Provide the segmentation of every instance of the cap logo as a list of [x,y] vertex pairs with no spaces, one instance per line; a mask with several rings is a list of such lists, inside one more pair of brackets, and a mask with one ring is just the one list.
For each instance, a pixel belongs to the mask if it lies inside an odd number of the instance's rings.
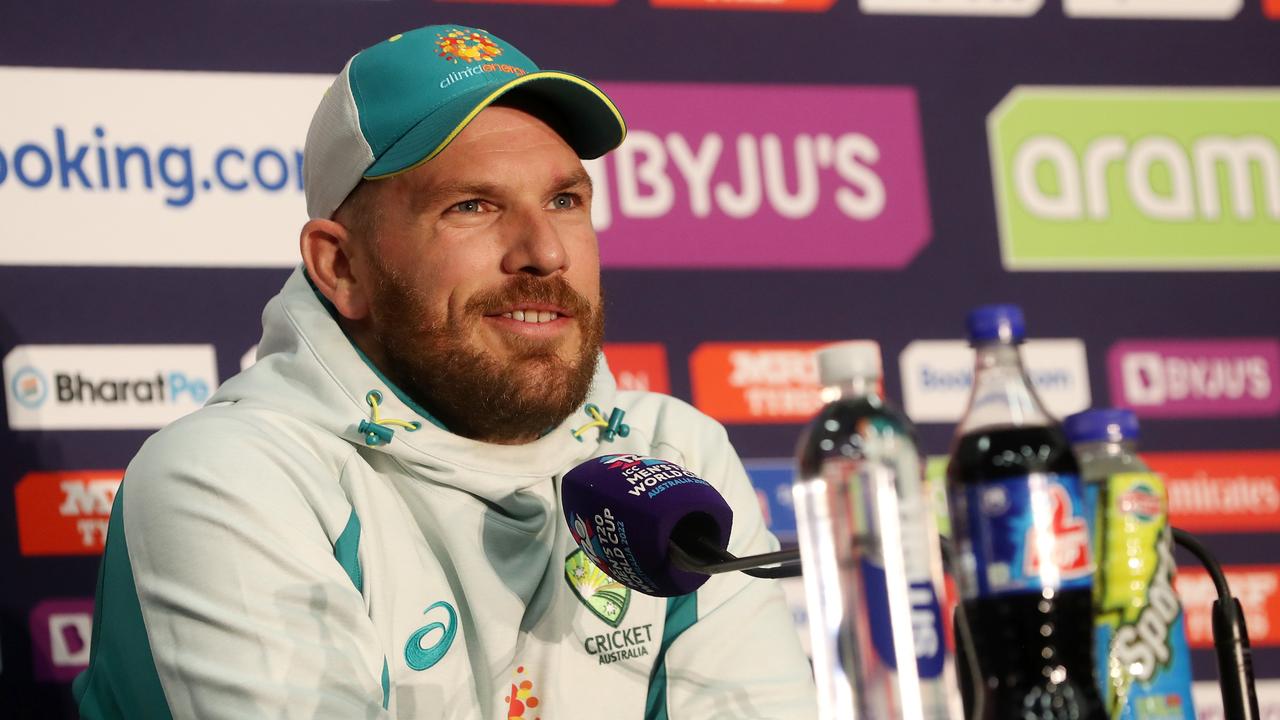
[[491,38],[483,33],[472,31],[466,31],[456,28],[443,35],[437,34],[438,40],[436,44],[439,51],[439,57],[456,64],[459,60],[469,63],[477,61],[488,62],[495,60],[504,51]]

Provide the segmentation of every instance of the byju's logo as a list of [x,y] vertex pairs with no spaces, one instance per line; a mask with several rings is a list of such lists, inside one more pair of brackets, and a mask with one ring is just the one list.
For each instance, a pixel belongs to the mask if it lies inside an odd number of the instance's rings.
[[203,405],[217,386],[214,350],[209,345],[78,345],[16,346],[3,360],[9,422],[11,429],[156,429]]
[[1083,88],[1017,87],[989,114],[988,128],[1004,264],[1007,269],[1142,269],[1167,268],[1256,270],[1280,268],[1280,146],[1280,89],[1201,89]]
[[89,661],[92,626],[93,600],[47,600],[40,603],[31,611],[30,624],[35,675],[38,680],[60,682],[69,682],[81,671],[87,667]]
[[10,391],[12,396],[20,405],[32,409],[39,408],[44,402],[48,395],[48,382],[40,371],[34,368],[27,366],[19,369],[15,372],[10,384]]
[[1142,417],[1270,416],[1280,412],[1280,342],[1269,339],[1244,340],[1122,341],[1112,347],[1109,354],[1109,371],[1113,404],[1134,409]]
[[[907,345],[899,358],[905,411],[916,422],[955,422],[963,415],[968,403],[973,380],[974,352],[964,341],[936,340],[916,340]],[[1022,356],[1033,385],[1051,413],[1060,417],[1089,408],[1092,401],[1085,346],[1081,339],[1034,339],[1021,346]]]
[[912,87],[799,86],[618,83],[604,87],[619,105],[626,108],[630,130],[624,143],[606,157],[585,163],[596,186],[591,217],[601,236],[601,261],[611,267],[742,267],[899,268],[907,265],[928,243],[932,234],[916,93]]

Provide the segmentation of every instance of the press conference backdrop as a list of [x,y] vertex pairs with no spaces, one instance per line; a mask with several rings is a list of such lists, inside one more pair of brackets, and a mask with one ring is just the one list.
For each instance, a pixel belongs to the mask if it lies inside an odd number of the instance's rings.
[[[924,451],[943,456],[967,395],[971,355],[961,340],[964,310],[993,300],[1022,303],[1034,341],[1025,346],[1031,373],[1055,413],[1109,405],[1133,407],[1141,419],[1148,460],[1170,483],[1173,522],[1201,534],[1221,557],[1247,612],[1267,718],[1280,717],[1280,123],[1280,0],[523,0],[506,4],[389,0],[293,0],[85,3],[48,0],[0,7],[0,335],[6,418],[0,433],[0,702],[18,718],[73,717],[68,682],[88,661],[92,596],[109,510],[124,467],[149,433],[203,403],[220,383],[252,361],[261,308],[297,262],[297,233],[305,218],[300,167],[306,124],[329,78],[355,50],[412,27],[445,21],[477,25],[511,41],[547,67],[571,69],[604,84],[631,123],[626,145],[588,167],[598,187],[595,214],[608,293],[608,356],[622,386],[671,392],[723,422],[750,470],[771,526],[784,538],[795,528],[786,490],[800,424],[818,407],[811,348],[834,339],[875,339],[884,359],[887,389],[918,423]],[[1209,647],[1210,580],[1185,557],[1178,579],[1200,682],[1216,676]],[[1201,717],[1218,716],[1211,685],[1200,686]],[[801,592],[788,585],[799,623],[804,621]]]

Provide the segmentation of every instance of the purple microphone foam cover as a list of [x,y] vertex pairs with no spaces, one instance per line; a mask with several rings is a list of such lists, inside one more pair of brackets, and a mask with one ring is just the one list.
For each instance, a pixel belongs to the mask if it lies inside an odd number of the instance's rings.
[[732,522],[732,511],[722,496],[708,483],[682,467],[668,461],[631,454],[619,454],[593,458],[572,469],[563,478],[561,494],[566,521],[576,542],[598,567],[616,581],[645,594],[662,597],[677,596],[693,592],[706,582],[709,576],[676,569],[668,556],[672,533],[680,521],[692,515],[704,526],[714,524],[718,532],[717,545],[727,548]]

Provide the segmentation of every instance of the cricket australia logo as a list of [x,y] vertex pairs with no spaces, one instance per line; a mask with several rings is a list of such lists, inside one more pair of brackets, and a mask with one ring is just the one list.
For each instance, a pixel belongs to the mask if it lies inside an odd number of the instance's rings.
[[476,61],[485,62],[492,62],[504,51],[488,36],[479,32],[461,30],[456,28],[445,34],[437,34],[438,39],[436,44],[439,51],[439,57],[456,64],[459,60],[469,63]]
[[631,599],[631,590],[611,578],[592,563],[586,554],[581,549],[577,549],[565,560],[565,579],[577,597],[592,613],[612,627],[617,628],[624,618]]

